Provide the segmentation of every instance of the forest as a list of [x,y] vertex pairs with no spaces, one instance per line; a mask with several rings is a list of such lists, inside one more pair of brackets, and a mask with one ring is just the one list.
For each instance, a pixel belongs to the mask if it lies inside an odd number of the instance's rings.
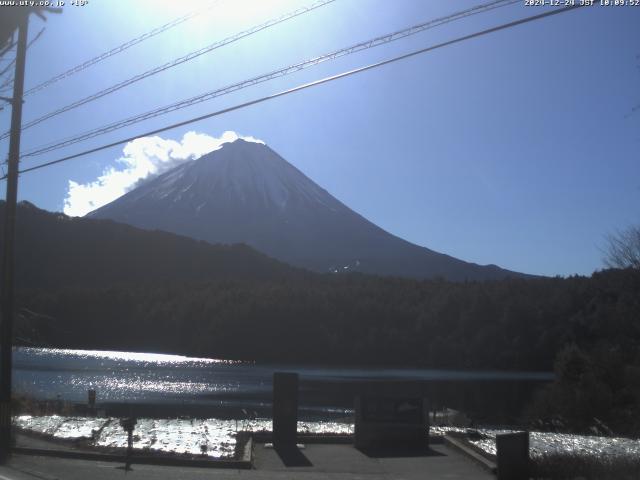
[[[489,282],[450,282],[443,279],[415,280],[354,274],[313,274],[276,262],[244,246],[215,246],[160,232],[146,232],[110,222],[69,218],[22,204],[18,224],[19,254],[17,260],[19,286],[15,343],[32,346],[164,352],[206,357],[259,361],[325,364],[545,371],[555,370],[557,379],[539,394],[529,410],[530,418],[566,429],[586,431],[596,418],[616,432],[637,435],[640,430],[640,269],[606,269],[589,277],[508,279]],[[35,233],[46,230],[46,239]]]

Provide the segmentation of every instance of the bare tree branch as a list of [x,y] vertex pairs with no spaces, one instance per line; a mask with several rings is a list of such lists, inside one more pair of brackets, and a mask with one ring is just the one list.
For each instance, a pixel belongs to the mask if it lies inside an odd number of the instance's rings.
[[606,266],[612,268],[631,268],[640,269],[640,226],[633,226],[624,230],[607,236],[607,246],[605,250],[605,257],[603,261]]

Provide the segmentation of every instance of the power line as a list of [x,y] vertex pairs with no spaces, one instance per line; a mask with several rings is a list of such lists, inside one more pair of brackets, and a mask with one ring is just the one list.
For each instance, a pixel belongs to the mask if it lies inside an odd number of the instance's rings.
[[[11,76],[0,85],[0,93],[5,89],[13,86],[14,80],[12,76]],[[31,46],[39,39],[45,30],[44,26],[38,33],[26,46],[26,51],[28,51]],[[16,62],[17,58],[17,54],[0,73],[0,76],[4,75]],[[4,109],[4,106],[0,106],[0,111]]]
[[[113,142],[55,160],[21,170],[19,173],[25,173],[47,167],[103,150],[144,137],[152,135],[241,109],[313,87],[380,67],[451,45],[534,21],[580,8],[588,5],[574,5],[548,11],[537,15],[531,16],[457,38],[372,64],[291,88],[280,92],[190,119]],[[0,180],[4,180],[7,176],[0,178]]]
[[4,48],[0,49],[0,57],[2,57],[9,51],[18,44],[17,43],[16,41],[10,41]]
[[[137,75],[82,99],[60,108],[28,122],[21,127],[24,130],[51,118],[103,97],[142,80],[184,63],[192,60],[202,55],[232,43],[290,19],[311,11],[330,3],[336,0],[320,0],[306,7],[300,8],[245,31],[241,32],[174,60]],[[0,140],[8,137],[9,132],[6,132],[0,136]]]
[[33,87],[24,92],[24,96],[28,96],[41,90],[61,80],[71,76],[88,68],[104,60],[146,40],[166,31],[183,23],[211,9],[219,0],[214,0],[205,7],[191,12],[139,36],[114,48],[80,64]]
[[58,142],[33,149],[24,154],[23,158],[39,155],[71,145],[87,139],[108,133],[151,118],[184,108],[234,92],[269,80],[291,74],[318,64],[407,37],[438,26],[470,16],[519,2],[521,0],[495,0],[488,3],[446,16],[442,17],[387,34],[292,65],[255,77],[189,98],[163,107],[97,128]]
[[[16,61],[16,57],[14,57],[14,58],[10,60],[6,66],[0,71],[0,76],[4,75],[15,63]],[[27,46],[27,50],[39,39],[45,30],[44,26],[33,39],[29,42]]]
[[15,63],[16,59],[14,57],[13,59],[9,61],[5,67],[0,71],[0,76],[2,76],[10,70],[8,69],[11,69]]
[[13,77],[14,76],[10,75],[0,84],[0,90],[6,90],[12,88],[13,81]]
[[[3,77],[0,80],[0,92],[12,90],[13,86],[13,72],[8,71],[15,64],[16,60],[16,54],[11,59],[7,59],[3,58],[4,55],[17,45],[17,41],[13,41],[5,48],[0,52],[0,60],[3,60],[7,62],[6,66],[0,71],[0,77]],[[9,72],[7,77],[4,77],[4,74]],[[5,106],[0,106],[1,111]],[[36,36],[39,37],[42,31]]]

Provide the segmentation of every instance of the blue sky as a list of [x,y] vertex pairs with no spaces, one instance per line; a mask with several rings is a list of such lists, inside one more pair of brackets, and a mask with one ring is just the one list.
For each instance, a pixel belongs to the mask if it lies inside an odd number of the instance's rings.
[[[348,206],[390,232],[415,243],[472,262],[543,275],[589,274],[600,268],[605,235],[640,221],[640,113],[631,113],[640,102],[640,7],[592,7],[559,15],[452,46],[239,111],[159,134],[165,142],[180,142],[188,131],[219,138],[226,130],[259,138]],[[484,3],[480,1],[338,0],[328,5],[203,56],[24,131],[22,145],[25,150],[386,33]],[[208,12],[25,99],[23,121],[27,121],[194,50],[313,1],[276,0],[268,2],[222,0]],[[66,6],[63,14],[30,22],[30,37],[47,28],[28,53],[26,80],[27,88],[175,18],[204,3],[135,1],[90,2],[82,7]],[[146,131],[542,11],[539,7],[526,7],[523,2],[455,22],[382,46],[317,66],[132,126],[65,149],[23,161],[26,167]],[[123,168],[123,145],[21,176],[18,196],[48,210],[63,210],[71,181],[86,186],[109,171]],[[0,112],[2,131],[9,128],[9,108]],[[1,141],[0,154],[6,155],[8,141]]]

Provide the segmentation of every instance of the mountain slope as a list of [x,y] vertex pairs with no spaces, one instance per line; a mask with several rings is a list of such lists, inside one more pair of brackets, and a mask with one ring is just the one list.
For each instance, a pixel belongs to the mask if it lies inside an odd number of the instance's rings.
[[425,278],[439,276],[454,280],[482,280],[522,275],[491,265],[485,266],[469,263],[410,243],[383,230],[344,205],[265,145],[237,140],[194,161],[188,162],[147,182],[111,203],[90,213],[87,217],[109,219],[148,229],[159,229],[214,243],[245,243],[279,260],[316,271],[359,271],[367,273]]
[[[222,280],[269,280],[293,277],[304,273],[268,257],[244,245],[223,246],[206,243],[169,233],[143,230],[113,222],[69,217],[59,213],[52,213],[39,209],[26,201],[18,204],[16,236],[16,285],[20,288],[44,288],[66,286],[99,287],[120,283],[135,284],[144,283]],[[0,221],[4,216],[5,203],[0,201]],[[0,248],[3,239],[0,234]]]

